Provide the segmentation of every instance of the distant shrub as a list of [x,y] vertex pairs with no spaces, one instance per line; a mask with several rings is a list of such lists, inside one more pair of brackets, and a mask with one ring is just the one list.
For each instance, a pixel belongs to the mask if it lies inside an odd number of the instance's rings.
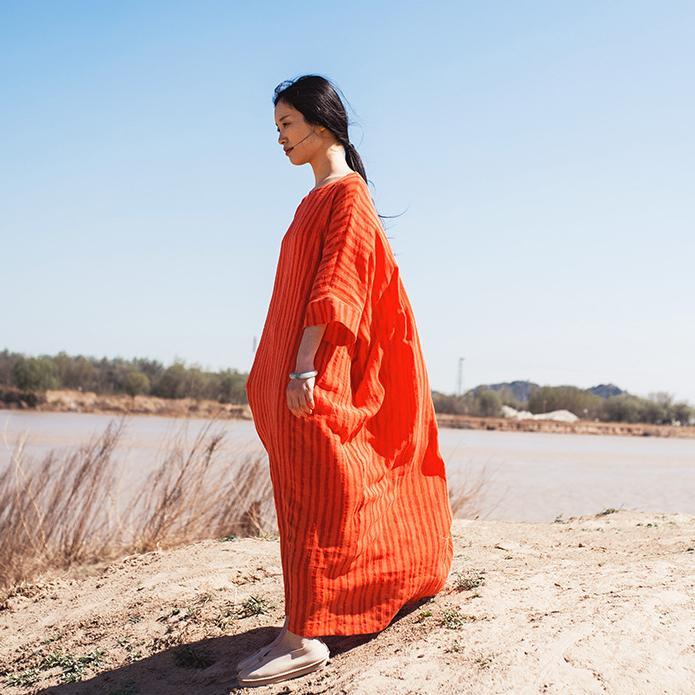
[[563,409],[568,410],[579,417],[585,418],[594,416],[599,410],[603,399],[600,397],[574,386],[563,385],[554,387],[547,386],[538,387],[531,392],[528,400],[527,409],[534,414],[550,412]]
[[13,385],[23,390],[32,391],[57,388],[59,382],[54,371],[53,365],[50,359],[46,358],[26,358],[21,356],[14,364],[11,370]]
[[502,402],[499,394],[495,391],[487,389],[480,392],[476,395],[476,410],[478,415],[484,417],[499,417],[502,413],[501,408]]
[[674,403],[671,394],[658,392],[644,398],[624,392],[606,397],[572,386],[530,386],[527,402],[519,400],[506,385],[493,387],[477,387],[461,395],[455,395],[433,392],[432,396],[436,412],[441,413],[480,416],[501,416],[501,405],[507,405],[517,410],[528,410],[534,414],[558,410],[567,410],[584,419],[614,422],[687,425],[695,423],[695,409],[684,402]]
[[136,370],[130,370],[127,374],[124,383],[124,390],[131,396],[148,393],[150,388],[150,381],[146,375]]

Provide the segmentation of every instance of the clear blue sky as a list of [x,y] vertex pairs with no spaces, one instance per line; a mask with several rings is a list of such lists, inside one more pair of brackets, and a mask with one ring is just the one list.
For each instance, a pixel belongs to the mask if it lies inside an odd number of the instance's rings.
[[311,167],[293,167],[278,147],[271,96],[277,83],[311,71],[336,81],[352,108],[350,134],[363,158],[378,212],[399,217],[385,222],[415,314],[433,389],[455,392],[459,357],[464,357],[464,387],[513,379],[586,387],[610,381],[641,396],[660,389],[695,404],[695,46],[695,2],[362,2],[66,2],[1,2],[0,7],[0,219],[3,310],[0,347],[33,355],[58,353],[184,360],[210,369],[251,367],[254,335],[259,338],[271,293],[279,245],[298,203],[314,183]]

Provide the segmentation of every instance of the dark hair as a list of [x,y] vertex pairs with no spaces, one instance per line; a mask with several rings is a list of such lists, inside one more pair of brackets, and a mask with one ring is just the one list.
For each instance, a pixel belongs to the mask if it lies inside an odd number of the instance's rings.
[[[336,87],[327,79],[317,74],[309,74],[281,82],[274,90],[273,103],[275,107],[279,101],[284,101],[302,114],[307,123],[314,125],[321,125],[328,129],[345,148],[346,162],[350,168],[360,174],[364,181],[368,183],[364,165],[360,156],[353,144],[349,141],[347,112]],[[392,216],[377,215],[379,218]]]

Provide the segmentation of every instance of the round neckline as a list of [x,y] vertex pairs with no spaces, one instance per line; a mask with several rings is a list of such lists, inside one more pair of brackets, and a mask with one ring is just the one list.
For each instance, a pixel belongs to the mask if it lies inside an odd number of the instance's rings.
[[354,170],[350,172],[335,180],[330,182],[314,188],[309,191],[307,195],[331,186],[332,185],[341,181],[354,174],[360,175],[357,171]]

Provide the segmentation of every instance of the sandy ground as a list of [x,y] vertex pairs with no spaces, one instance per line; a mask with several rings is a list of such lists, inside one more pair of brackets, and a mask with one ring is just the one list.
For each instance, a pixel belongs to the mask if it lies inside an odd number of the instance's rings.
[[222,695],[231,691],[364,694],[449,693],[617,693],[695,693],[695,516],[621,511],[580,517],[554,523],[522,523],[455,520],[455,561],[446,588],[435,598],[403,611],[379,635],[325,638],[333,656],[322,670],[273,686],[242,689],[235,684],[236,660],[273,638],[283,619],[282,582],[278,539],[235,539],[202,542],[180,549],[131,557],[109,565],[45,576],[9,601],[0,614],[0,693],[94,693],[112,695]]

